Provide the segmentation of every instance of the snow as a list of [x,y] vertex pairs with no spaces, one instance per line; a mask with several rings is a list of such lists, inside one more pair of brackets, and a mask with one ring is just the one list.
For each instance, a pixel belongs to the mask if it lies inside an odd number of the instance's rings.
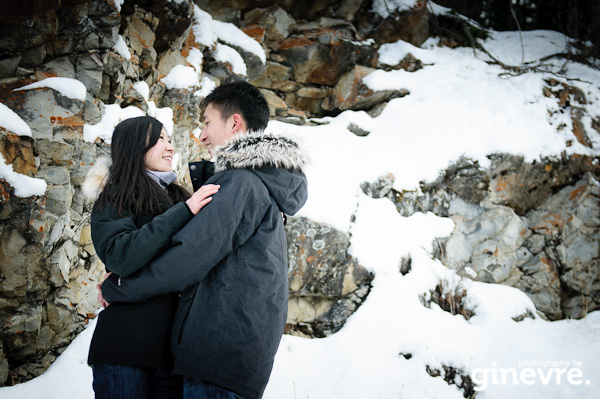
[[173,114],[173,109],[169,107],[159,108],[155,106],[153,102],[149,101],[148,103],[149,107],[148,115],[154,117],[162,123],[164,128],[168,134],[168,135],[172,135],[174,127]]
[[232,69],[233,73],[240,75],[247,76],[247,69],[244,61],[240,54],[236,50],[229,46],[222,44],[218,43],[215,51],[213,55],[216,60],[221,62],[230,64]]
[[411,9],[417,4],[418,0],[374,0],[370,11],[379,14],[382,18],[386,18],[396,11],[400,12],[407,11]]
[[88,142],[94,142],[98,137],[108,143],[111,143],[112,134],[114,129],[119,122],[125,119],[140,116],[144,116],[145,114],[141,109],[134,106],[129,106],[125,108],[122,108],[117,104],[104,105],[103,109],[101,121],[94,125],[86,124],[84,126],[83,132],[84,140]]
[[[247,67],[245,61],[238,51],[230,46],[235,46],[255,55],[260,59],[262,63],[266,63],[266,53],[259,43],[247,35],[233,24],[221,22],[213,19],[211,15],[194,4],[194,24],[192,28],[196,43],[215,49],[213,55],[216,60],[230,65],[233,73],[243,76],[247,76]],[[213,85],[200,85],[200,78],[202,74],[203,54],[198,48],[192,48],[185,60],[192,66],[177,65],[171,69],[167,76],[162,78],[161,82],[169,89],[188,89],[202,86],[201,92],[196,91],[197,95],[206,96],[206,87],[213,87]]]
[[82,101],[85,101],[86,95],[86,89],[85,85],[76,79],[61,77],[50,77],[34,83],[15,89],[12,91],[29,90],[40,88],[50,88],[57,91],[64,96]]
[[[598,388],[590,389],[585,380],[596,382],[600,363],[595,355],[599,346],[597,339],[600,332],[600,312],[591,313],[585,320],[567,320],[551,323],[539,319],[516,322],[511,318],[536,310],[531,301],[522,291],[506,286],[493,285],[466,280],[462,282],[468,291],[468,300],[475,308],[476,315],[467,321],[461,316],[453,316],[433,304],[429,310],[417,299],[444,280],[456,285],[459,278],[430,256],[431,238],[450,233],[452,221],[429,214],[401,218],[387,199],[373,199],[361,194],[358,199],[356,218],[352,228],[351,253],[364,266],[375,272],[372,290],[366,301],[339,332],[325,339],[310,340],[289,336],[283,338],[265,398],[436,398],[462,398],[462,393],[439,378],[431,378],[425,367],[441,369],[443,365],[463,370],[466,375],[470,371],[504,367],[521,370],[521,361],[582,361],[583,385],[569,385],[563,377],[563,385],[537,383],[533,385],[492,384],[490,376],[485,390],[478,394],[478,398],[534,398],[597,397]],[[412,271],[403,277],[398,271],[398,257],[408,253],[412,256]],[[479,372],[478,377],[483,388],[485,374]],[[401,354],[412,354],[407,360]]]
[[[203,54],[198,48],[191,48],[185,60],[192,66],[177,65],[172,68],[168,74],[168,75],[159,80],[169,89],[189,89],[201,86],[199,77],[202,75],[203,67]],[[241,61],[243,68],[245,68],[245,64],[242,59]],[[217,48],[222,45],[217,44]]]
[[[117,103],[103,106],[102,116],[101,121],[94,125],[85,124],[83,133],[85,141],[92,142],[99,138],[108,143],[111,143],[112,134],[114,129],[118,123],[125,119],[147,115],[139,108],[134,106],[129,106],[125,108],[121,108]],[[158,108],[153,101],[146,101],[148,108],[148,115],[154,117],[160,121],[169,135],[172,134],[174,125],[173,118],[173,110],[170,108]],[[144,85],[139,85],[137,89],[144,91]]]
[[254,54],[261,60],[263,64],[266,63],[266,55],[264,50],[258,42],[244,33],[232,23],[226,23],[214,20],[213,20],[212,24],[220,40],[229,44],[245,49],[245,50]]
[[20,136],[26,136],[31,137],[32,133],[30,128],[17,114],[4,104],[0,103],[0,127],[12,132]]
[[195,23],[192,27],[196,42],[202,45],[208,47],[212,47],[216,45],[217,39],[217,34],[214,29],[212,25],[213,20],[211,15],[205,11],[201,9],[196,5],[194,5],[194,14],[193,18]]
[[193,48],[189,51],[188,57],[186,59],[187,62],[194,67],[198,74],[202,73],[203,54],[202,53],[199,49]]
[[20,174],[14,171],[12,165],[7,165],[4,157],[0,151],[0,178],[5,179],[14,189],[15,195],[19,197],[39,196],[44,195],[47,185],[43,179],[35,178]]
[[[295,128],[274,122],[275,130],[294,131],[308,143],[308,150],[315,157],[311,170],[329,170],[329,174],[317,173],[309,180],[310,198],[303,211],[306,216],[329,223],[345,231],[355,207],[356,181],[372,181],[391,172],[395,177],[394,187],[399,190],[418,190],[420,180],[434,180],[442,169],[462,155],[475,159],[483,166],[489,165],[488,153],[503,152],[523,155],[528,162],[543,156],[558,155],[563,151],[567,153],[591,154],[595,152],[572,139],[570,114],[557,112],[551,119],[547,110],[557,111],[557,100],[541,96],[544,80],[554,76],[542,73],[529,73],[512,77],[500,76],[504,71],[496,66],[487,64],[485,55],[474,56],[472,49],[437,47],[437,39],[430,39],[420,49],[403,42],[381,46],[381,61],[392,65],[411,53],[428,65],[415,72],[377,70],[362,80],[372,90],[407,89],[410,95],[390,101],[379,117],[373,119],[363,112],[345,112],[334,119],[322,118],[330,124],[312,128]],[[504,42],[497,48],[493,47],[497,41],[491,40],[485,44],[502,59],[508,59],[521,51],[517,35],[506,35],[506,40],[513,40],[513,47]],[[359,137],[349,133],[346,128],[351,122],[372,133],[365,137]],[[600,82],[600,72],[587,68],[587,81]],[[583,89],[593,97],[599,92],[597,84],[583,84]],[[547,54],[556,51],[555,42],[549,42],[546,49],[538,49],[538,54]],[[590,137],[598,139],[588,120]],[[313,193],[334,192],[340,195],[313,195]],[[361,159],[360,163],[348,163],[347,159]],[[573,140],[572,147],[565,147],[566,140]],[[427,148],[426,155],[414,149]],[[594,114],[598,115],[598,108],[589,108]],[[556,130],[562,123],[568,128]],[[539,37],[531,35],[540,46]]]
[[[431,377],[425,369],[451,366],[470,376],[480,389],[477,399],[532,398],[556,399],[569,398],[591,399],[600,396],[600,311],[591,312],[584,319],[549,322],[537,316],[533,303],[523,292],[511,287],[487,284],[461,278],[431,255],[434,238],[448,236],[454,227],[452,220],[423,212],[402,218],[388,199],[372,199],[361,192],[360,184],[393,174],[395,190],[419,191],[419,181],[430,181],[461,155],[476,160],[483,166],[489,165],[488,155],[497,151],[522,155],[527,161],[573,153],[596,155],[600,152],[578,144],[572,135],[570,117],[558,115],[556,100],[542,96],[543,81],[557,75],[544,72],[529,72],[514,76],[487,62],[489,57],[472,49],[439,47],[433,38],[419,48],[401,42],[380,46],[381,61],[394,65],[410,52],[427,65],[415,72],[377,70],[363,80],[372,89],[408,89],[410,95],[390,101],[379,117],[372,118],[364,112],[347,111],[334,118],[321,118],[322,126],[297,126],[272,120],[267,130],[297,138],[312,158],[305,171],[309,182],[309,199],[299,214],[351,233],[349,253],[374,274],[373,287],[363,305],[348,320],[343,329],[329,337],[313,340],[284,335],[264,399],[431,398],[462,399],[462,392],[439,377]],[[29,382],[0,390],[2,398],[42,397],[49,398],[92,398],[91,372],[85,361],[94,324],[93,320],[45,374]],[[576,85],[585,92],[589,104],[581,105],[592,115],[600,115],[600,72],[584,65],[573,63],[564,66],[565,80]],[[444,311],[434,303],[427,307],[422,304],[438,284],[467,289],[466,301],[476,313],[470,320]],[[526,62],[561,51],[568,39],[553,32],[535,31],[522,33]],[[483,44],[494,56],[511,65],[522,61],[521,36],[513,32],[494,33]],[[118,120],[140,114],[140,109],[107,105],[98,125],[85,125],[86,141],[101,137],[108,140]],[[194,31],[197,39],[216,47],[218,38],[213,27],[199,34],[213,19],[196,7]],[[173,122],[171,109],[159,109],[149,100],[149,112]],[[408,255],[412,258],[411,271],[405,275],[399,273],[400,260]],[[371,133],[360,138],[346,129],[351,122]],[[214,83],[203,77],[196,95],[204,96]],[[591,128],[591,121],[583,121],[593,143],[600,143],[600,135]],[[550,59],[540,69],[558,71],[563,65]],[[388,7],[398,9],[415,1],[387,1]],[[190,68],[196,71],[201,62],[191,54]],[[146,87],[139,85],[135,88],[147,99]],[[513,319],[528,314],[536,315],[518,322]]]
[[197,42],[198,43],[208,47],[212,47],[216,45],[217,40],[242,48],[246,51],[254,54],[261,60],[263,64],[266,63],[266,53],[260,44],[246,34],[233,24],[213,20],[212,16],[194,4],[194,19],[195,23],[192,28]]
[[153,101],[148,100],[150,91],[148,84],[142,80],[133,84],[133,88],[141,94],[149,108],[146,114],[140,108],[133,106],[122,108],[117,104],[102,105],[102,116],[101,121],[93,125],[89,124],[84,124],[83,135],[84,141],[93,142],[98,138],[110,143],[114,129],[118,123],[125,119],[147,115],[158,119],[163,125],[168,134],[171,135],[174,127],[173,116],[173,111],[170,107],[158,108]]
[[131,53],[128,48],[126,43],[121,35],[119,35],[116,42],[114,46],[114,49],[124,58],[128,60],[131,60]]
[[[43,179],[34,178],[14,172],[12,165],[7,165],[4,157],[0,151],[0,178],[5,180],[14,188],[16,197],[27,197],[35,195],[44,195],[47,185]],[[17,114],[4,104],[0,103],[0,127],[1,127],[20,136],[26,136],[31,137],[32,133],[30,127]]]
[[[452,13],[452,9],[450,8],[444,7],[437,4],[431,1],[428,2],[429,12],[435,15],[443,15],[447,14]],[[466,20],[467,20],[467,18],[458,14],[455,14],[458,16]]]
[[[497,53],[502,54],[502,62],[509,65],[519,65],[523,63],[530,63],[551,55],[565,53],[575,42],[564,35],[558,32],[543,30],[533,30],[535,31],[512,32],[491,32],[490,37],[483,42],[484,47],[493,47]],[[523,42],[521,47],[520,34],[523,38]],[[524,55],[524,60],[521,55]]]
[[[168,107],[162,108],[158,108],[154,101],[149,100],[150,89],[147,83],[143,81],[133,83],[133,88],[140,93],[146,102],[148,108],[147,115],[158,119],[163,125],[168,134],[171,135],[174,127],[173,116],[173,109]],[[124,112],[118,108],[114,107],[105,113],[107,119],[106,125],[115,127],[112,124],[128,117],[133,117],[141,115],[138,112],[132,109]],[[88,126],[87,129],[92,129],[87,139],[90,139],[101,130],[107,128],[101,125],[96,128]]]
[[92,399],[94,396],[91,384],[92,378],[92,370],[87,364],[87,353],[97,319],[92,319],[89,324],[73,341],[63,353],[50,367],[43,375],[24,384],[8,387],[0,388],[0,396],[4,399],[42,398],[81,399],[88,398]]
[[148,85],[145,81],[140,81],[138,82],[137,82],[132,85],[135,90],[147,101],[149,98],[150,89]]
[[215,82],[207,77],[203,77],[200,83],[201,89],[193,93],[196,97],[197,96],[204,98],[213,90],[217,87],[216,86]]
[[124,0],[112,0],[118,12],[119,12],[120,14],[122,5],[124,2]]
[[[313,161],[306,171],[309,183],[309,201],[299,213],[351,233],[350,254],[376,275],[368,299],[339,332],[319,341],[284,336],[265,398],[359,398],[363,397],[462,398],[462,392],[425,372],[426,367],[452,366],[471,376],[481,390],[477,398],[596,398],[599,392],[600,311],[593,312],[584,319],[547,322],[538,317],[517,322],[512,318],[536,312],[533,303],[522,291],[509,287],[462,279],[431,256],[433,238],[447,236],[453,228],[451,220],[421,213],[402,218],[388,199],[370,199],[359,190],[360,183],[393,173],[396,190],[419,191],[419,180],[432,181],[446,165],[463,155],[488,166],[487,155],[496,151],[521,155],[530,162],[545,156],[560,156],[561,152],[596,155],[600,152],[575,144],[568,148],[565,141],[573,139],[568,118],[548,117],[548,110],[556,110],[556,101],[541,96],[545,79],[556,76],[549,73],[528,73],[518,76],[505,76],[500,68],[486,63],[489,57],[471,50],[440,48],[432,38],[420,48],[401,42],[381,46],[380,61],[394,66],[410,52],[425,63],[424,69],[414,72],[377,70],[363,80],[371,89],[409,89],[409,96],[390,101],[379,117],[372,118],[363,112],[345,112],[335,118],[321,118],[329,124],[316,127],[299,127],[271,121],[268,129],[301,138]],[[467,301],[476,313],[469,321],[445,312],[434,303],[427,309],[419,301],[439,284],[467,289]],[[523,32],[526,62],[563,51],[567,38],[552,31]],[[483,45],[504,63],[519,64],[522,56],[520,38],[515,32],[494,33]],[[587,93],[590,114],[597,115],[600,73],[577,63],[566,68],[567,77]],[[401,257],[409,255],[412,260],[412,271],[403,277],[398,270]],[[372,133],[360,138],[346,130],[350,122]],[[599,135],[591,128],[586,130],[595,143]],[[549,61],[542,69],[560,68]],[[408,360],[398,354],[413,354]],[[557,129],[562,122],[570,128]],[[566,375],[579,376],[568,381]]]
[[168,75],[159,80],[169,89],[186,89],[195,87],[199,85],[199,77],[198,73],[195,68],[190,66],[176,65],[170,71]]

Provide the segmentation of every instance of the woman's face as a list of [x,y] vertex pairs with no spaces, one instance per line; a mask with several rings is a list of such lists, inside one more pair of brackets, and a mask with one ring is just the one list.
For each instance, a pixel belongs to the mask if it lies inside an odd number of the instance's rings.
[[160,136],[156,144],[147,151],[144,158],[146,169],[154,171],[161,171],[165,172],[172,171],[172,165],[174,149],[169,137],[164,128],[163,128]]

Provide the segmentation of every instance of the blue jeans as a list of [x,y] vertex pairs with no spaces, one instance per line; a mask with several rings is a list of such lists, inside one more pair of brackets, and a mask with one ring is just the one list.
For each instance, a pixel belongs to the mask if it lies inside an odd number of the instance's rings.
[[201,380],[196,378],[187,377],[183,376],[183,398],[186,399],[245,399],[245,397],[232,392],[213,384]]
[[96,399],[178,399],[182,398],[182,380],[180,376],[172,375],[167,371],[155,369],[148,367],[130,366],[126,366],[103,364],[92,365],[93,371],[93,387]]

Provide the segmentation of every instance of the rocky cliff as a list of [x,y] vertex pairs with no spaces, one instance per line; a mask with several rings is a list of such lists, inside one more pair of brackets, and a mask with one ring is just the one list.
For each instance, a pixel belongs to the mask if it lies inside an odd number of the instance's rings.
[[[171,120],[180,180],[189,183],[185,162],[205,158],[207,153],[198,139],[201,100],[213,86],[235,79],[244,79],[261,88],[269,102],[272,118],[292,124],[312,124],[311,117],[336,115],[345,110],[364,110],[375,117],[390,99],[410,95],[407,90],[372,91],[361,80],[376,68],[418,70],[423,64],[411,55],[393,67],[378,63],[378,45],[403,40],[419,46],[434,32],[447,45],[468,44],[468,38],[450,22],[431,17],[426,1],[416,1],[412,8],[393,11],[385,18],[373,11],[369,0],[291,2],[266,0],[192,1],[73,0],[58,2],[29,1],[6,6],[0,22],[0,101],[29,126],[30,135],[0,123],[0,154],[14,172],[44,181],[46,189],[37,195],[23,195],[6,179],[0,179],[0,385],[17,383],[41,374],[98,310],[95,285],[104,273],[90,240],[89,215],[92,204],[81,195],[81,181],[99,156],[108,154],[113,121],[107,117],[147,114]],[[457,160],[434,182],[423,182],[420,193],[394,191],[391,176],[363,184],[363,192],[375,197],[388,197],[403,215],[426,211],[454,218],[456,231],[438,246],[437,256],[448,266],[473,279],[512,285],[525,291],[548,318],[581,317],[600,306],[599,201],[599,158],[572,156],[527,163],[517,157],[491,153],[492,167],[484,169],[467,159]],[[292,218],[287,229],[290,264],[290,313],[286,332],[307,337],[324,337],[339,330],[368,294],[372,275],[348,255],[348,234],[306,218]],[[573,117],[573,139],[589,147],[592,141],[580,122],[587,114],[585,95],[573,85],[553,79],[543,92]],[[232,29],[244,32],[258,50],[225,34]],[[195,85],[179,85],[176,78],[191,73],[197,81]],[[207,35],[205,27],[211,25],[222,34]],[[357,127],[348,127],[359,136],[369,134]],[[404,259],[402,272],[410,270],[410,259]],[[26,88],[36,82],[47,82],[40,87]]]

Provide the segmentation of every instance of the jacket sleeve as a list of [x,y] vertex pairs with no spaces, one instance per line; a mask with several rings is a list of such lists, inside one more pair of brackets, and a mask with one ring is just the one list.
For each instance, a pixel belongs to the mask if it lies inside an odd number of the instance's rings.
[[149,222],[138,228],[134,222],[134,215],[128,212],[123,212],[120,216],[118,211],[112,207],[104,206],[101,211],[94,209],[91,224],[92,238],[97,254],[108,270],[121,276],[128,276],[140,269],[171,245],[171,237],[186,224],[193,216],[185,203],[180,202],[163,213],[155,217]]
[[132,277],[106,280],[102,286],[103,297],[110,303],[123,302],[136,302],[170,292],[182,291],[187,287],[203,280],[211,269],[239,246],[248,240],[262,219],[270,200],[263,194],[262,198],[249,185],[230,182],[217,182],[222,185],[219,194],[183,228],[173,236],[173,246]]

